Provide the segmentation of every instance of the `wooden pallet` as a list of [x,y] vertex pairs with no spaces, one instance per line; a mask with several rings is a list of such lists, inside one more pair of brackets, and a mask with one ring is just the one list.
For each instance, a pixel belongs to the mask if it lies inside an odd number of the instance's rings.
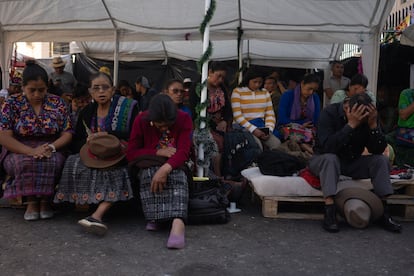
[[[323,208],[319,208],[319,210],[309,207],[314,207],[316,206],[323,207],[324,203],[323,197],[311,196],[313,197],[298,197],[261,197],[262,203],[262,213],[264,217],[273,218],[300,219],[312,219],[319,220],[323,219]],[[392,206],[391,210],[392,214],[400,220],[407,221],[414,221],[414,196],[403,194],[405,195],[392,195],[387,199],[387,203]],[[302,211],[298,212],[292,211],[294,205],[298,210],[298,206]],[[281,206],[285,207],[284,209],[280,208]]]
[[[262,213],[264,217],[273,218],[301,219],[316,219],[318,220],[323,218],[323,213],[305,212],[292,212],[287,210],[287,208],[283,211],[280,209],[281,205],[303,205],[299,207],[303,207],[317,204],[323,206],[324,201],[323,197],[312,196],[310,197],[296,197],[298,196],[290,197],[279,197],[274,196],[270,197],[262,197]],[[286,206],[284,207],[290,207]]]
[[396,216],[399,220],[408,221],[414,221],[414,197],[413,195],[401,194],[396,194],[389,197],[388,196],[387,203],[390,205],[391,209],[391,213]]

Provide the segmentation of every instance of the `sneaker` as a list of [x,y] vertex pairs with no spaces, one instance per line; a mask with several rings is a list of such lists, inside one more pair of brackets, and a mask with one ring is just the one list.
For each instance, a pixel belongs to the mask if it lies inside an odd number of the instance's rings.
[[102,235],[106,234],[107,230],[107,226],[100,221],[90,216],[78,221],[78,225],[79,224],[84,227],[87,232],[93,233],[98,235]]

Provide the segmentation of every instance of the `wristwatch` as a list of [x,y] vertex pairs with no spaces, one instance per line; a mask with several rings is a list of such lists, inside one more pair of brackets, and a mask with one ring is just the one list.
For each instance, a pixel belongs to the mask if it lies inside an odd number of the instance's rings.
[[48,147],[51,148],[53,154],[54,153],[56,152],[56,149],[54,145],[52,144],[48,144]]

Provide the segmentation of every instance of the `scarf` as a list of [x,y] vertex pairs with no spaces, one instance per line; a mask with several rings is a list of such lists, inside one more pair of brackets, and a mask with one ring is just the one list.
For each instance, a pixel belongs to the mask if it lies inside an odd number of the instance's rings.
[[299,83],[294,90],[294,96],[293,103],[290,115],[290,119],[293,120],[308,119],[305,121],[312,121],[313,123],[313,116],[315,109],[315,104],[313,99],[313,95],[309,96],[306,102],[305,118],[303,118],[302,113],[302,109],[300,100],[301,94],[301,86]]
[[[123,133],[129,133],[131,119],[133,108],[137,103],[137,102],[118,95],[114,95],[111,104],[110,109],[107,116],[105,117],[104,122],[103,129],[100,129],[100,131],[107,131],[111,132],[111,131]],[[91,132],[97,132],[99,127],[97,123],[96,113],[92,116],[91,125]]]

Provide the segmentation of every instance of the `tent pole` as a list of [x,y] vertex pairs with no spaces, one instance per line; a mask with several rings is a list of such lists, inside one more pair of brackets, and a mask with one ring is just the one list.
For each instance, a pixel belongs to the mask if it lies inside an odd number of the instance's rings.
[[[209,36],[210,24],[208,23],[203,34],[203,54],[207,51],[209,44]],[[208,75],[208,59],[203,63],[202,68],[201,79],[201,83],[206,83]],[[200,98],[201,103],[204,103],[207,99],[207,85],[204,85],[201,91]],[[198,157],[200,160],[204,160],[204,144],[200,143],[198,149]],[[203,177],[204,173],[204,168],[201,166],[197,166],[197,177]],[[211,0],[205,0],[205,16],[210,8]],[[200,112],[200,117],[202,118],[206,117],[206,106]],[[206,128],[206,122],[203,120],[201,120],[200,125],[200,129]]]
[[119,62],[119,32],[116,28],[115,33],[115,45],[114,58],[113,77],[114,85],[117,86],[118,84],[118,80]]
[[243,42],[242,38],[243,34],[242,24],[241,15],[241,5],[240,0],[238,0],[238,12],[239,18],[238,37],[238,57],[239,65],[238,72],[239,70],[238,79],[238,83],[239,85],[242,81],[243,75],[242,68],[243,70]]

